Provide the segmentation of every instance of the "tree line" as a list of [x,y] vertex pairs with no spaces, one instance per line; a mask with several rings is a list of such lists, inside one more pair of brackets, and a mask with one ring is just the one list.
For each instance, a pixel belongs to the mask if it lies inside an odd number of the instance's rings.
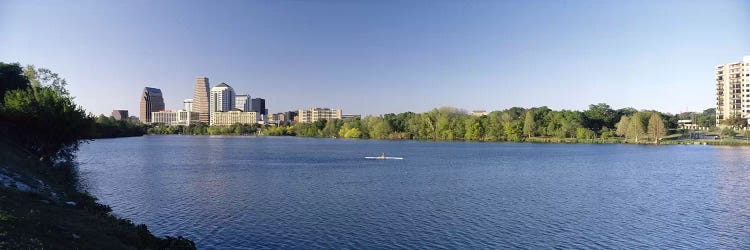
[[681,119],[693,119],[701,126],[714,127],[714,109],[708,109],[701,113],[685,113],[674,115],[651,110],[637,110],[632,108],[612,109],[607,103],[591,104],[588,109],[583,111],[569,110],[552,110],[547,107],[524,108],[516,107],[492,112],[487,115],[479,116],[470,115],[465,110],[449,107],[438,108],[424,113],[409,112],[379,116],[370,116],[360,119],[333,120],[327,121],[323,120],[311,123],[297,123],[289,126],[269,127],[264,129],[263,134],[281,136],[286,135],[308,137],[327,137],[373,139],[457,140],[474,141],[524,141],[536,138],[547,138],[589,140],[603,140],[620,138],[626,142],[640,142],[657,140],[678,127],[677,121]]
[[262,126],[258,124],[239,124],[239,123],[228,126],[210,126],[206,123],[198,122],[199,123],[194,123],[187,126],[180,125],[176,126],[167,126],[163,124],[153,124],[147,127],[147,132],[150,134],[168,134],[191,135],[258,135]]

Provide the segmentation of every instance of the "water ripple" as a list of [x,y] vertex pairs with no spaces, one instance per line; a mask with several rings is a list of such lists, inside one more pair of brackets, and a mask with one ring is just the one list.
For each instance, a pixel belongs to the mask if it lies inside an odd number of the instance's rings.
[[[365,248],[427,248],[434,249],[479,248],[556,249],[709,248],[732,249],[745,248],[750,245],[750,165],[750,148],[692,147],[677,146],[651,147],[624,145],[565,145],[478,143],[450,143],[237,137],[149,136],[96,141],[82,146],[79,155],[81,172],[87,189],[113,208],[115,213],[146,225],[160,235],[182,235],[194,240],[199,247],[208,249]],[[368,161],[361,158],[374,152],[405,156],[404,161]]]

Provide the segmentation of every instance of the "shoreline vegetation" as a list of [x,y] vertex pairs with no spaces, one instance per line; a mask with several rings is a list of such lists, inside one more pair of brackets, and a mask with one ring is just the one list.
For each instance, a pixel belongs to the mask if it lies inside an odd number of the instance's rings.
[[[607,104],[591,104],[588,109],[583,111],[567,110],[552,110],[544,106],[528,109],[517,107],[492,112],[479,116],[470,115],[466,111],[450,107],[437,108],[425,113],[416,113],[410,112],[341,120],[337,119],[328,121],[324,120],[311,123],[294,123],[286,126],[237,124],[230,126],[209,126],[204,123],[192,124],[188,126],[167,126],[160,124],[149,125],[146,134],[220,135],[296,136],[301,137],[435,141],[523,142],[533,143],[652,144],[750,145],[750,131],[733,129],[747,126],[745,119],[729,119],[721,128],[714,125],[715,109],[708,109],[700,113],[687,112],[674,115],[651,110],[637,110],[633,108],[613,109]],[[678,120],[691,120],[700,130],[679,129]]]
[[36,68],[31,65],[22,68],[19,64],[8,64],[0,62],[0,249],[44,249],[48,248],[71,249],[195,249],[195,243],[182,237],[157,237],[150,232],[145,225],[136,225],[130,221],[114,216],[110,207],[97,203],[96,199],[82,188],[75,160],[75,155],[80,144],[92,138],[99,138],[143,135],[146,127],[129,121],[116,121],[106,118],[95,118],[75,103],[65,87],[67,82],[48,69]]

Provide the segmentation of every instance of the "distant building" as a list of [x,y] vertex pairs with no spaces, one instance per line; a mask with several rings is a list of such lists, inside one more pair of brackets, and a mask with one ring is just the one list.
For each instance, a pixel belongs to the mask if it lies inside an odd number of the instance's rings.
[[728,119],[734,116],[740,116],[744,118],[750,118],[750,88],[750,56],[745,56],[742,61],[719,65],[715,67],[717,105],[716,114],[716,124],[718,125],[723,120]]
[[234,124],[257,124],[257,112],[243,112],[239,109],[235,109],[230,111],[224,112],[213,112],[211,115],[211,126],[228,126]]
[[209,123],[210,118],[209,107],[209,79],[206,77],[196,77],[196,82],[194,90],[194,94],[192,108],[192,112],[199,112],[199,122]]
[[342,109],[317,108],[312,108],[305,110],[298,110],[299,118],[299,122],[307,123],[308,122],[315,122],[321,120],[325,120],[342,119]]
[[[268,122],[274,124],[282,125],[286,125],[292,123],[293,116],[290,115],[290,112],[281,112],[283,113],[277,113],[269,115],[269,117]],[[291,112],[295,116],[296,116],[296,112]]]
[[161,124],[168,125],[166,126],[172,125],[173,122],[177,120],[177,113],[170,110],[161,110],[163,111],[153,112],[150,114],[152,122],[150,123],[155,124]]
[[473,116],[484,116],[488,115],[488,112],[484,110],[475,110],[470,113]]
[[262,120],[264,117],[268,115],[265,103],[265,99],[259,98],[253,98],[252,100],[251,111],[258,113],[258,118]]
[[699,129],[699,127],[698,125],[693,123],[693,120],[688,119],[686,120],[678,120],[678,128],[683,129]]
[[723,120],[736,116],[740,116],[744,118],[750,118],[750,89],[750,56],[745,56],[742,61],[715,66],[716,82],[716,93],[717,97],[716,122],[717,126]]
[[177,111],[176,112],[176,117],[175,121],[170,125],[180,125],[187,126],[200,122],[199,117],[199,113],[186,110],[179,110]]
[[129,117],[128,110],[113,110],[111,116],[116,120],[121,120],[126,119],[126,121]]
[[156,112],[164,110],[165,106],[164,101],[161,90],[157,88],[146,87],[143,91],[140,103],[140,118],[141,122],[146,123],[151,123],[151,116],[152,112]]
[[191,124],[198,123],[199,121],[199,115],[197,112],[193,112],[185,110],[179,110],[175,111],[165,110],[166,111],[152,112],[152,124],[163,124],[169,126],[175,126],[179,125],[188,126]]
[[250,95],[246,94],[242,95],[236,95],[235,98],[235,107],[233,108],[239,109],[245,112],[250,112],[252,107],[252,102],[250,98]]
[[271,124],[280,124],[285,117],[284,118],[284,113],[276,113],[274,114],[270,114],[268,117],[268,122]]
[[345,115],[342,115],[341,118],[342,120],[351,119],[361,119],[361,115],[359,114],[349,114]]
[[188,111],[193,111],[193,103],[194,103],[193,99],[185,99],[183,102],[183,110]]
[[[225,83],[222,83],[212,88],[211,87],[209,103],[210,116],[217,112],[226,112],[231,110],[234,108],[235,100],[235,94],[233,88]],[[213,120],[213,118],[210,119]]]
[[298,111],[286,111],[288,112],[284,112],[285,123],[283,124],[287,124],[298,121]]

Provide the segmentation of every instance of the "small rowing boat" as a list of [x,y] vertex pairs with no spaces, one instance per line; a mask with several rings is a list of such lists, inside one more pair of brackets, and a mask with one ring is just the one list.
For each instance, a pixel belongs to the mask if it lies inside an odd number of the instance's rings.
[[375,157],[365,157],[365,159],[369,159],[386,160],[403,160],[403,158],[401,157],[386,157],[384,153],[379,156]]
[[368,159],[385,160],[403,160],[403,158],[401,157],[383,157],[377,156],[379,157],[365,157],[363,158]]

